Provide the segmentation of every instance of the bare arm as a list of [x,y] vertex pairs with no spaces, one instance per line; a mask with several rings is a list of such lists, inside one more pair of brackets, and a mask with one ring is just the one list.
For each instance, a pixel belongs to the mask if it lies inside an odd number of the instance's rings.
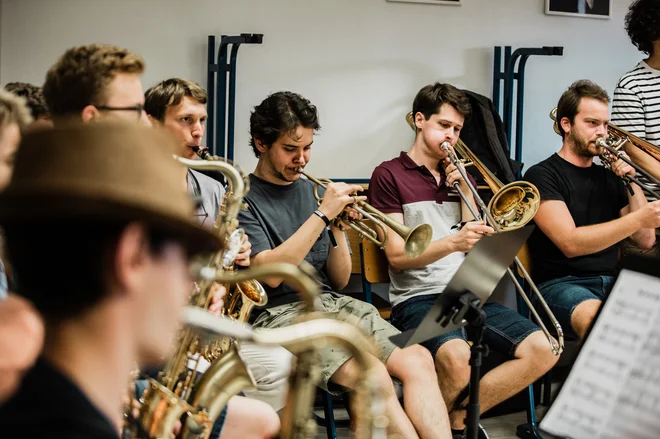
[[[251,266],[257,266],[277,262],[286,262],[298,266],[309,252],[323,230],[326,226],[324,221],[313,213],[304,224],[290,237],[276,248],[260,252],[251,259]],[[343,183],[331,183],[325,191],[322,204],[319,209],[328,219],[332,220],[338,216],[347,205],[353,203],[355,199],[349,193],[361,191],[362,187],[358,185],[350,185]],[[272,278],[265,281],[269,286],[275,288],[281,284],[282,278]],[[338,244],[346,245],[344,237],[339,237],[343,239],[337,239]],[[350,254],[348,260],[349,269],[348,276],[350,276]],[[366,197],[356,197],[363,201]]]
[[[643,191],[638,185],[632,183],[631,186],[633,188],[635,195],[631,196],[628,192],[629,205],[623,208],[620,213],[622,217],[623,217],[633,212],[636,212],[645,207],[648,203]],[[642,249],[650,249],[655,242],[655,230],[651,228],[641,228],[631,235],[631,238],[638,247]]]
[[[404,240],[397,234],[388,227],[388,240],[385,250],[386,256],[391,267],[395,270],[401,270],[419,268],[424,267],[457,251],[468,252],[485,233],[494,233],[493,229],[480,223],[472,222],[465,225],[460,232],[455,234],[444,237],[430,243],[426,250],[419,256],[415,258],[409,258],[404,255]],[[392,213],[387,215],[403,224],[403,214],[399,213]]]
[[327,263],[327,272],[330,281],[334,289],[338,291],[346,287],[350,279],[351,271],[351,260],[349,248],[345,233],[341,230],[333,225],[330,232],[334,234],[335,240],[338,244],[336,248],[330,247]]
[[[647,205],[647,200],[642,189],[636,183],[631,183],[630,186],[633,191],[633,196],[627,191],[628,205],[620,210],[620,216],[624,216],[630,213],[639,211]],[[652,247],[655,241],[655,230],[643,226],[632,234],[631,238],[636,245],[643,249],[648,249]],[[635,176],[636,172],[634,168],[620,159],[614,162],[611,167],[612,171],[619,177],[628,175]]]
[[541,201],[539,209],[534,219],[537,225],[567,257],[571,258],[595,253],[603,250],[621,241],[646,225],[656,222],[660,225],[660,202],[650,203],[640,210],[626,215],[611,221],[594,225],[576,227],[573,219],[565,203],[558,200]]

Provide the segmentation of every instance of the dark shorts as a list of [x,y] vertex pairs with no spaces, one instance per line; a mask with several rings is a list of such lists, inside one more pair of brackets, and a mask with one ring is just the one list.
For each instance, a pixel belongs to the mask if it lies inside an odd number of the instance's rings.
[[[519,344],[531,334],[540,329],[537,325],[517,312],[498,303],[487,302],[483,307],[486,317],[483,341],[490,349],[513,357]],[[394,326],[403,331],[418,327],[436,300],[437,295],[424,295],[411,298],[393,308],[391,315],[391,321]],[[419,344],[429,349],[434,358],[441,346],[452,339],[461,339],[467,342],[467,334],[465,328],[460,328]]]
[[[227,403],[218,416],[214,423],[211,431],[210,438],[219,438],[221,432],[225,422],[227,414],[228,409],[228,405]],[[149,381],[145,379],[136,380],[135,385],[136,399],[140,399],[142,395],[149,385]],[[242,396],[246,396],[241,392],[237,395]]]
[[[596,276],[586,277],[567,276],[543,282],[537,286],[541,294],[562,328],[566,339],[575,340],[579,339],[571,324],[571,317],[576,307],[583,302],[589,300],[598,300],[603,301],[613,285],[614,277],[610,276]],[[532,302],[549,330],[552,326],[546,314],[539,305],[539,299],[532,293]]]

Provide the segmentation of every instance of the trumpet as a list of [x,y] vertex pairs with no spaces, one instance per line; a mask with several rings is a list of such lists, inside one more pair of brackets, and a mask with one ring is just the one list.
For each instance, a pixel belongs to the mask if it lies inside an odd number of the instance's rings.
[[[469,159],[482,175],[494,194],[487,207],[485,203],[469,180],[465,170],[460,166],[461,160],[449,149],[450,143],[445,141],[441,146],[447,152],[451,162],[458,169],[482,212],[493,229],[498,233],[522,227],[532,220],[540,205],[540,194],[538,190],[533,184],[523,181],[515,182],[505,185],[489,170],[485,166],[469,148],[459,139],[454,147],[464,158]],[[522,263],[516,255],[514,262],[523,278],[527,281],[553,326],[557,334],[557,341],[552,337],[512,270],[508,267],[507,272],[519,294],[528,307],[532,316],[539,326],[548,340],[554,355],[558,356],[564,351],[564,341],[563,330]],[[473,209],[466,195],[460,189],[457,182],[453,185],[477,222],[482,220],[481,215]],[[412,112],[406,114],[406,119],[411,128],[415,129]]]
[[[622,150],[626,143],[630,143],[650,155],[657,160],[660,160],[660,148],[636,137],[615,125],[608,124],[608,138],[596,138],[596,145],[604,150],[599,157],[604,167],[611,170],[615,160],[620,159],[634,168],[636,172],[641,174],[660,187],[660,180],[646,169],[634,162],[623,154]],[[660,200],[660,194],[652,187],[633,176],[625,175],[622,178],[630,189],[629,183],[634,182],[652,198],[656,200]],[[557,134],[561,134],[556,118],[557,108],[554,108],[550,114],[550,118],[554,121],[553,128]]]
[[[420,256],[426,249],[431,241],[432,237],[432,229],[430,225],[426,224],[421,224],[413,228],[408,227],[396,221],[373,207],[364,201],[358,200],[356,203],[350,206],[365,218],[372,221],[382,234],[383,238],[381,241],[378,237],[378,231],[366,225],[360,220],[356,220],[349,217],[347,213],[342,213],[340,219],[347,224],[353,229],[362,237],[374,243],[382,249],[386,247],[388,234],[386,226],[387,226],[404,239],[404,253],[407,258],[414,258]],[[303,168],[298,168],[298,172],[314,183],[314,195],[320,206],[322,199],[318,193],[318,188],[321,187],[325,189],[332,181],[324,178],[318,179],[303,171]]]

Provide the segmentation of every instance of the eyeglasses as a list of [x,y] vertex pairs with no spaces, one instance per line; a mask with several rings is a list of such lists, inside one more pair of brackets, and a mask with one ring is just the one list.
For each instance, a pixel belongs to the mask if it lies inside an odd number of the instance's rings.
[[142,105],[137,105],[133,106],[125,107],[101,106],[96,106],[96,108],[100,110],[111,111],[133,111],[137,113],[137,116],[138,120],[141,119],[142,115],[144,111],[144,106]]

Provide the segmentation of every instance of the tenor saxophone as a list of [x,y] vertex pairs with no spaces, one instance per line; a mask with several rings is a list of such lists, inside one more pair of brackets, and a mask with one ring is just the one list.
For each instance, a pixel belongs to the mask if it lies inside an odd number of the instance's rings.
[[[189,327],[194,327],[196,331],[207,335],[230,334],[234,339],[248,340],[258,344],[283,346],[297,356],[295,369],[291,376],[286,406],[284,410],[280,435],[281,439],[293,439],[314,438],[316,425],[312,417],[315,389],[320,379],[321,366],[318,351],[329,344],[339,344],[351,353],[360,367],[360,376],[355,389],[360,421],[357,430],[363,438],[385,438],[388,420],[385,414],[384,401],[373,370],[376,352],[376,346],[354,325],[325,317],[321,311],[314,311],[320,287],[313,277],[295,275],[299,268],[283,262],[265,265],[236,274],[213,273],[209,270],[199,270],[202,276],[224,282],[231,279],[238,281],[244,277],[260,279],[277,275],[293,281],[292,286],[302,293],[307,313],[302,314],[295,323],[287,327],[254,332],[246,324],[240,325],[228,319],[211,315],[200,308],[188,307],[185,311],[184,320]],[[307,264],[303,263],[303,269],[307,271]]]
[[[197,431],[188,428],[186,437],[207,438],[213,423],[230,398],[242,390],[254,388],[254,379],[242,358],[236,342],[225,337],[202,341],[190,329],[184,329],[178,334],[174,356],[169,357],[157,379],[151,379],[148,388],[142,396],[139,417],[135,422],[143,436],[151,438],[169,437],[177,424],[184,416],[188,419],[186,425],[198,425]],[[214,232],[221,240],[221,250],[213,254],[204,264],[206,268],[222,272],[231,265],[241,243],[237,217],[248,189],[247,177],[233,166],[221,161],[197,161],[174,156],[181,163],[193,169],[220,171],[227,179],[229,187],[213,226]],[[189,300],[189,306],[207,310],[212,300],[210,292],[214,281],[203,278],[196,282]],[[264,304],[266,295],[261,286],[256,282],[245,279],[257,294],[258,300],[247,298],[241,302],[241,309],[236,314],[246,321],[253,306]],[[203,361],[211,363],[204,373],[197,372]]]

